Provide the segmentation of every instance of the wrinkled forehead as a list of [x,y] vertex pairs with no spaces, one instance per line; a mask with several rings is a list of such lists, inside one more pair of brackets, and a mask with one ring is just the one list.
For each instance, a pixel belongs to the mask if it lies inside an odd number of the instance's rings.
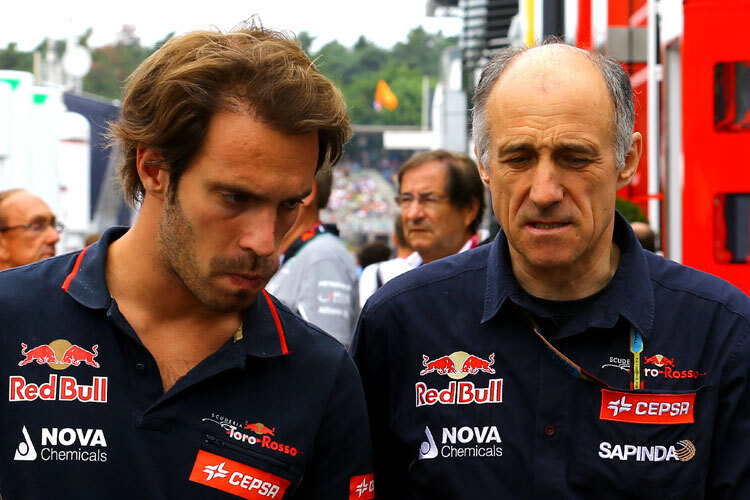
[[404,173],[399,187],[402,194],[408,192],[416,195],[425,193],[442,194],[448,189],[448,168],[445,161],[439,160],[431,160],[413,167]]
[[508,66],[495,85],[490,96],[490,102],[506,105],[524,100],[531,102],[538,101],[542,104],[557,99],[564,100],[582,106],[608,110],[614,119],[614,104],[603,76],[594,63],[583,50],[562,44],[555,44],[536,47],[521,54]]

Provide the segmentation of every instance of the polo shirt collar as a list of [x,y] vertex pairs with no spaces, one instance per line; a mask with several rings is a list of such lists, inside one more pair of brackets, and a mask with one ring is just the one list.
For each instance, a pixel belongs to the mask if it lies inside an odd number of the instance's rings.
[[[652,331],[654,318],[654,297],[648,267],[644,253],[626,219],[616,211],[613,240],[619,247],[621,251],[618,267],[611,281],[596,300],[584,327],[612,328],[621,316],[638,330],[646,340]],[[488,256],[487,275],[482,322],[487,322],[499,313],[503,305],[509,301],[523,308],[531,309],[527,293],[523,291],[512,270],[507,238],[501,230],[496,237]],[[576,320],[572,320],[566,327],[581,327]]]
[[[109,245],[128,231],[128,227],[114,227],[104,232],[99,240],[80,252],[71,271],[61,286],[72,298],[84,306],[93,309],[108,309],[111,304],[111,298],[106,279],[106,259]],[[281,356],[289,353],[283,324],[277,310],[278,304],[263,290],[254,303],[248,307],[243,324],[241,337],[236,334],[235,343],[241,342],[247,355],[265,358]]]
[[72,298],[84,306],[93,309],[106,309],[110,307],[111,298],[105,275],[107,253],[109,245],[127,232],[128,227],[113,227],[104,232],[98,241],[83,249],[78,255],[72,269],[61,286]]

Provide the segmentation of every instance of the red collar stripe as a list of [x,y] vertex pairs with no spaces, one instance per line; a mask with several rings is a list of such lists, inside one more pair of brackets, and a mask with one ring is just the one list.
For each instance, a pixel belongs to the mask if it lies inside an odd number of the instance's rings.
[[82,261],[85,254],[90,247],[90,246],[85,247],[78,256],[76,260],[73,268],[69,275],[66,278],[61,288],[67,293],[70,285],[73,280],[78,272]]
[[282,355],[290,354],[288,349],[282,325],[277,311],[270,297],[264,288],[262,291],[270,310],[274,320],[279,336],[281,347]]

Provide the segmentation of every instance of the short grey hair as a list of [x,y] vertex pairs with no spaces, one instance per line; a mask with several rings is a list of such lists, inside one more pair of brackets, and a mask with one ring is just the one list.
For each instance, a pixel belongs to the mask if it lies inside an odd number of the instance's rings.
[[[583,51],[599,71],[605,82],[612,98],[615,114],[613,129],[615,152],[615,162],[618,168],[624,166],[627,153],[631,146],[635,117],[632,89],[629,77],[620,64],[614,59],[594,51]],[[472,134],[483,167],[489,170],[490,158],[490,138],[487,124],[486,105],[493,88],[509,65],[519,56],[529,50],[529,47],[513,45],[503,49],[490,60],[483,70],[473,98],[474,106],[472,112]],[[544,41],[543,45],[562,44],[558,39]]]

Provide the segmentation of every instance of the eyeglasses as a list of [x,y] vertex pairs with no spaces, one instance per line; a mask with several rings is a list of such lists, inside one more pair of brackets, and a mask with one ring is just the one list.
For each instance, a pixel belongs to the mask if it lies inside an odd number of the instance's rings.
[[409,194],[402,194],[394,197],[395,202],[402,208],[408,208],[415,200],[424,207],[433,207],[440,203],[443,200],[450,197],[447,195],[437,195],[433,193],[423,193],[416,196]]
[[58,233],[64,231],[64,225],[60,222],[52,219],[50,220],[36,220],[27,224],[3,227],[0,228],[0,232],[4,232],[17,229],[22,229],[30,232],[36,235],[40,234],[47,230],[48,227],[53,227]]

